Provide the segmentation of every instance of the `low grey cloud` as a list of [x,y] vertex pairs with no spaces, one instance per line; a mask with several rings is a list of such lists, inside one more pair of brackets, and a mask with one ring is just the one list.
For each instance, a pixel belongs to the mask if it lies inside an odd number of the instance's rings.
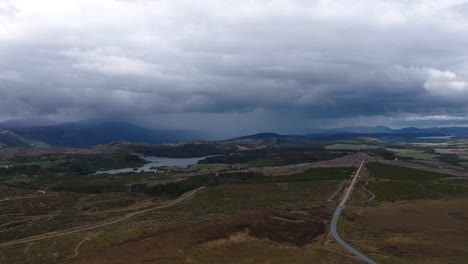
[[0,0],[0,119],[37,116],[68,120],[102,117],[116,117],[148,123],[158,126],[226,131],[216,126],[222,119],[225,129],[230,121],[238,123],[230,131],[249,132],[268,130],[291,132],[307,130],[317,126],[333,126],[354,124],[411,125],[463,124],[467,122],[468,90],[468,1],[454,0],[377,1],[325,0],[310,1],[294,0],[238,1],[96,0],[43,1],[25,0],[6,1]]

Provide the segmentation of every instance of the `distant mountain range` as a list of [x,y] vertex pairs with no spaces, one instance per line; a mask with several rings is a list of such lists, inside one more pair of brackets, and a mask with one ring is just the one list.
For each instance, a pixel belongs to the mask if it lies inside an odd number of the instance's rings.
[[297,140],[302,139],[319,141],[338,140],[345,140],[354,139],[360,137],[366,137],[373,138],[388,142],[393,142],[413,140],[435,140],[439,137],[468,138],[468,127],[447,127],[419,128],[411,127],[399,129],[394,129],[382,126],[373,127],[357,126],[352,127],[347,127],[331,129],[325,129],[317,130],[316,132],[303,135],[284,135],[273,133],[261,133],[245,136],[230,139],[225,141],[267,140],[268,139],[284,139]]
[[[203,135],[191,131],[169,130],[157,130],[145,128],[134,124],[123,122],[104,121],[100,120],[62,123],[53,120],[41,119],[21,119],[19,120],[12,120],[0,123],[0,148],[11,147],[46,147],[50,146],[69,147],[84,147],[121,141],[156,144],[165,143],[178,143],[193,140],[201,139]],[[382,126],[371,127],[359,126],[332,129],[322,129],[315,132],[303,135],[284,135],[273,133],[262,133],[234,138],[224,141],[260,141],[270,139],[278,140],[310,141],[344,140],[362,137],[374,138],[386,142],[409,141],[424,138],[451,136],[458,138],[468,138],[468,127],[412,128],[394,129]]]
[[394,129],[384,126],[367,127],[365,126],[350,126],[348,127],[337,128],[329,129],[322,129],[310,134],[310,135],[315,134],[396,134],[415,133],[449,135],[447,134],[457,135],[461,134],[468,135],[468,127],[441,127],[423,128],[409,127],[398,129]]
[[14,128],[31,127],[50,126],[54,125],[58,125],[64,123],[59,121],[47,119],[37,118],[29,118],[27,119],[15,119],[9,120],[2,122],[0,122],[0,128]]
[[[95,121],[87,121],[58,124],[54,124],[50,122],[46,125],[43,124],[39,126],[29,125],[23,120],[14,120],[0,123],[0,147],[44,147],[49,146],[72,147],[87,147],[100,144],[105,144],[120,141],[126,141],[136,143],[150,143],[154,144],[165,143],[176,143],[201,138],[200,134],[195,132],[174,130],[156,130],[144,128],[140,126],[125,122]],[[40,122],[36,120],[33,124]]]
[[318,131],[318,134],[330,134],[349,133],[365,134],[386,133],[391,133],[396,130],[394,130],[388,127],[382,126],[369,127],[363,126],[350,126],[346,127],[329,129],[323,129]]

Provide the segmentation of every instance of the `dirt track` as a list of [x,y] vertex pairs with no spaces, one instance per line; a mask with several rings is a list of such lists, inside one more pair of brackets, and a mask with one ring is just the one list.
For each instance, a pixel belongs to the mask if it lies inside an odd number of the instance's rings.
[[[290,248],[300,248],[316,241],[326,232],[326,224],[323,222],[331,216],[328,208],[314,208],[302,211],[276,210],[261,210],[246,212],[236,216],[213,220],[207,222],[187,225],[170,225],[163,228],[154,235],[146,238],[109,247],[79,257],[65,263],[142,263],[146,262],[153,263],[185,263],[186,258],[193,258],[195,263],[223,263],[219,259],[212,257],[219,250],[225,250],[225,253],[235,251],[238,246],[243,245],[247,248],[253,244],[262,245],[263,250],[268,250],[269,246],[276,245],[285,249]],[[261,261],[260,260],[264,253],[260,251],[253,253],[252,257],[261,258],[254,262],[241,262],[246,254],[235,256],[236,263],[274,263]],[[283,253],[283,257],[293,257]],[[207,256],[211,261],[203,261]]]
[[201,188],[191,191],[181,196],[175,200],[168,203],[164,205],[135,212],[126,215],[122,217],[110,220],[96,225],[78,228],[56,232],[52,232],[44,234],[20,239],[6,242],[0,243],[0,247],[10,246],[18,244],[36,241],[57,237],[95,229],[107,226],[127,220],[133,217],[147,212],[156,210],[170,207],[175,205],[183,201],[188,198],[194,194],[205,187],[201,187]]

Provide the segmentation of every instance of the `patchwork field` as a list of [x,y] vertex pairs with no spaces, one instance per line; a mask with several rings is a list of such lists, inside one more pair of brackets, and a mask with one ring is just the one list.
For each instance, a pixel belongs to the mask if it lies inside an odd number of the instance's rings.
[[370,145],[364,144],[334,144],[326,146],[325,145],[325,149],[332,150],[357,150],[373,148],[378,148],[379,146]]

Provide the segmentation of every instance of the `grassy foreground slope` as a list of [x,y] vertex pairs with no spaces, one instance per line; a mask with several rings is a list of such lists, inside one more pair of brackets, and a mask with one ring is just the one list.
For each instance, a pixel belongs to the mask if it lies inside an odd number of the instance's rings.
[[[352,173],[350,168],[308,170],[305,174],[285,176],[244,179],[209,186],[197,192],[190,198],[172,206],[148,212],[105,227],[32,242],[0,247],[0,260],[6,263],[43,263],[60,261],[64,263],[137,263],[151,261],[159,263],[208,263],[229,262],[229,258],[237,256],[238,263],[257,263],[262,260],[269,263],[299,263],[304,261],[318,263],[342,263],[348,258],[328,251],[322,246],[326,231],[326,223],[330,217],[335,202],[328,201],[338,188],[340,183]],[[137,195],[125,198],[114,204],[111,198],[100,204],[92,198],[119,197],[119,193],[107,194],[75,194],[77,198],[66,199],[70,205],[63,208],[53,203],[52,198],[56,199],[67,193],[59,192],[57,197],[45,197],[31,204],[38,209],[12,220],[26,220],[29,227],[22,231],[21,237],[51,231],[60,232],[61,228],[74,226],[89,225],[124,216],[129,213],[159,205],[172,201],[170,197],[153,200],[146,196],[139,200]],[[9,214],[25,213],[24,206],[29,206],[29,201],[9,201]],[[4,240],[11,240],[16,232],[7,227],[2,227],[0,231],[10,236]],[[48,201],[45,208],[41,208],[41,201]],[[62,220],[63,215],[71,216]]]
[[356,203],[346,208],[339,227],[345,240],[350,242],[356,248],[370,256],[379,263],[411,264],[416,263],[426,264],[447,263],[468,263],[468,198],[468,181],[464,178],[384,164],[376,163],[369,163],[367,167],[369,171],[361,180],[360,188],[355,190],[355,195],[361,195],[365,189],[375,196],[364,202]]
[[383,203],[376,206],[362,208],[358,207],[347,208],[345,216],[342,220],[342,227],[345,239],[352,242],[355,247],[368,254],[379,263],[398,264],[411,264],[468,263],[468,213],[468,196],[455,198],[432,200],[416,200],[403,203]]

